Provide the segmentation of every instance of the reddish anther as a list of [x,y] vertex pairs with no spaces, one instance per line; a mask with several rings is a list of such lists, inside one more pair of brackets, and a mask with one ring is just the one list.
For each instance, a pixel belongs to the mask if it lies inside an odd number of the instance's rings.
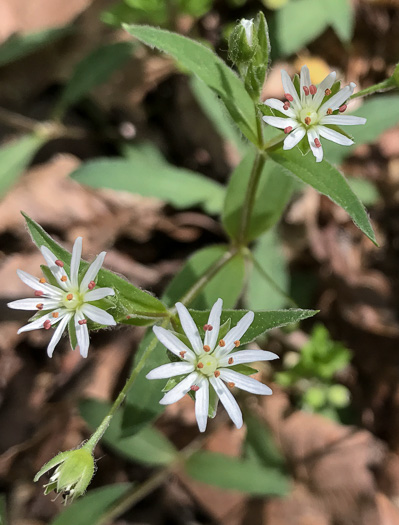
[[239,347],[241,343],[239,342],[241,341],[238,340],[234,341],[234,343],[235,347]]
[[292,95],[288,93],[285,93],[284,96],[288,101],[292,102],[294,100]]
[[316,147],[319,148],[321,147],[321,144],[319,139],[317,138],[316,137],[314,142]]
[[306,117],[305,120],[304,119],[306,125],[310,125],[311,121],[311,118],[310,117]]
[[217,379],[220,375],[220,373],[217,369],[214,373],[214,375]]
[[67,276],[65,275],[64,275],[61,277],[61,281],[64,282],[68,281],[67,280]]
[[58,318],[59,317],[59,313],[57,312],[53,312],[52,315],[53,318]]
[[303,86],[303,90],[306,96],[308,96],[310,92],[309,88],[307,86]]
[[97,284],[93,281],[90,281],[88,285],[88,289],[90,290],[94,289],[94,288],[96,285]]
[[204,345],[203,348],[205,352],[209,352],[211,349],[209,345]]
[[284,128],[284,133],[287,134],[291,132],[293,128],[292,126],[287,126],[289,127]]
[[87,320],[85,319],[81,319],[83,320],[79,320],[78,323],[79,325],[83,325],[87,324]]
[[179,354],[182,359],[184,359],[184,357],[187,352],[185,351],[180,351]]
[[64,266],[64,262],[63,262],[60,260],[56,260],[55,263],[56,265],[62,268]]
[[325,96],[330,96],[332,92],[330,91],[332,90],[327,88],[325,91]]
[[315,95],[317,92],[317,88],[316,86],[312,84],[309,88],[309,90],[311,95]]
[[331,108],[328,108],[327,111],[327,115],[332,115],[333,111]]
[[346,108],[347,110],[347,106],[348,105],[344,104],[339,108],[339,112],[341,113],[345,112]]
[[236,385],[235,384],[234,382],[229,382],[227,383],[229,387],[230,388],[232,388]]
[[70,294],[67,294],[66,298],[69,302],[70,301],[73,299],[73,294],[69,293]]
[[231,364],[229,365],[233,364],[234,361],[232,357],[230,357],[228,361],[228,364]]
[[37,309],[39,310],[43,310],[44,305],[42,304],[44,303],[38,303],[36,306]]
[[40,297],[44,295],[44,292],[39,290],[36,290],[34,293],[34,294],[36,297]]
[[287,101],[286,101],[283,106],[283,109],[287,111],[290,107],[290,103]]
[[199,390],[199,386],[195,385],[192,385],[190,388],[191,391],[197,392]]
[[39,282],[43,284],[46,283],[46,279],[43,277],[39,279]]
[[211,331],[213,330],[213,326],[209,324],[205,324],[203,327],[204,331]]
[[48,319],[44,321],[43,325],[44,329],[48,330],[49,329],[51,328],[51,321]]
[[197,368],[202,369],[204,365],[202,364],[204,363],[200,362],[197,364]]
[[224,347],[225,346],[225,342],[223,339],[219,341],[219,345],[220,347]]

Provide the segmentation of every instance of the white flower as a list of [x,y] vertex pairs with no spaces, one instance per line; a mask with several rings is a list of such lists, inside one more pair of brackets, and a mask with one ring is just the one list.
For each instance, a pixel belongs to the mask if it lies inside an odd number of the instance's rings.
[[219,298],[210,311],[208,323],[204,326],[205,334],[204,342],[202,342],[197,326],[185,306],[181,303],[176,304],[182,327],[191,345],[191,349],[171,332],[161,327],[154,326],[153,331],[160,342],[169,350],[182,360],[181,361],[163,365],[149,372],[146,377],[150,379],[163,379],[178,376],[184,376],[178,384],[164,395],[159,403],[167,405],[178,401],[191,390],[195,392],[195,409],[196,417],[200,431],[204,432],[206,428],[209,406],[210,389],[213,388],[237,428],[241,427],[243,423],[241,411],[238,404],[229,389],[235,386],[239,388],[255,394],[268,395],[272,393],[270,388],[252,378],[231,369],[234,365],[276,359],[277,355],[271,352],[259,350],[247,350],[235,351],[240,344],[240,339],[250,326],[254,318],[254,312],[247,312],[240,320],[226,335],[223,340],[218,341],[223,301]]
[[18,275],[23,282],[35,290],[35,298],[30,298],[18,300],[8,303],[8,307],[16,309],[45,311],[45,314],[19,329],[17,334],[28,331],[42,328],[49,329],[57,323],[57,327],[46,350],[50,358],[69,321],[73,319],[77,340],[82,357],[87,357],[89,345],[89,334],[87,326],[87,318],[102,325],[115,325],[116,323],[113,317],[105,311],[89,303],[116,294],[112,288],[102,288],[94,289],[96,285],[95,279],[103,263],[106,252],[100,253],[87,270],[79,285],[79,271],[82,248],[82,238],[78,237],[75,241],[73,248],[69,276],[64,269],[64,263],[60,260],[45,246],[41,246],[41,251],[52,274],[57,284],[56,286],[47,282],[45,278],[37,278],[21,270],[17,270]]
[[268,99],[263,103],[271,108],[282,113],[285,117],[269,116],[264,116],[263,120],[272,126],[282,129],[288,135],[285,139],[283,149],[287,150],[292,148],[298,144],[306,134],[313,154],[318,162],[323,160],[323,151],[320,136],[341,145],[349,146],[353,144],[352,140],[329,126],[359,125],[366,123],[366,119],[361,117],[340,115],[347,109],[346,103],[353,92],[356,86],[353,82],[341,89],[334,95],[330,92],[336,77],[335,71],[331,73],[317,86],[311,84],[310,75],[308,67],[303,65],[300,76],[300,91],[299,95],[285,69],[281,71],[282,80],[286,101],[283,102],[277,99]]

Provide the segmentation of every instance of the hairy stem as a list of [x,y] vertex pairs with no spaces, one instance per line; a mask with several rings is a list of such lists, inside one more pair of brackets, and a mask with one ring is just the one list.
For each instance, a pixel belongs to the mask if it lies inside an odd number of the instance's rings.
[[350,100],[361,97],[367,96],[376,92],[382,92],[394,89],[397,85],[392,77],[391,77],[379,83],[364,89],[354,94],[350,98]]

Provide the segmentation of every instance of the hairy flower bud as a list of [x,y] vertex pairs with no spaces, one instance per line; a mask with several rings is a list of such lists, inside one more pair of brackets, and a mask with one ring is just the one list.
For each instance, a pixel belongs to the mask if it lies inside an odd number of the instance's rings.
[[253,19],[242,19],[233,30],[229,38],[229,57],[235,64],[241,64],[249,61],[255,54],[257,46],[257,38],[254,29],[254,23]]

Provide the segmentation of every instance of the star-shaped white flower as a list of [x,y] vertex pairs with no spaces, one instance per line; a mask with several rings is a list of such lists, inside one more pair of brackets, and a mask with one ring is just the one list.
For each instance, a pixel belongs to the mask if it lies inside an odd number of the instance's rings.
[[235,387],[242,389],[255,394],[266,395],[272,394],[272,389],[252,378],[233,370],[234,365],[270,360],[278,358],[275,353],[259,350],[247,350],[235,351],[240,344],[240,340],[251,324],[254,318],[254,312],[247,312],[240,320],[226,335],[223,340],[218,340],[223,301],[219,298],[212,308],[209,316],[208,323],[204,326],[205,334],[204,343],[201,339],[197,326],[185,306],[181,303],[176,304],[182,327],[190,343],[191,349],[171,332],[159,326],[154,326],[153,331],[160,342],[182,361],[163,365],[154,369],[147,374],[147,379],[164,379],[179,376],[184,376],[177,385],[165,394],[159,403],[167,405],[178,401],[191,390],[195,392],[195,410],[199,431],[204,432],[206,428],[209,408],[210,389],[213,388],[237,428],[241,427],[243,423],[242,414],[238,404],[229,389]]
[[284,130],[287,135],[284,141],[283,150],[291,149],[301,141],[306,134],[313,154],[317,162],[321,162],[323,158],[323,152],[320,137],[342,145],[349,146],[354,143],[351,139],[335,130],[331,126],[359,125],[366,123],[366,119],[361,117],[341,115],[347,108],[347,101],[352,94],[356,86],[353,82],[333,95],[331,89],[335,81],[336,73],[332,72],[317,86],[311,84],[310,75],[308,67],[303,65],[300,76],[300,92],[298,93],[285,69],[281,71],[282,80],[286,101],[283,102],[277,99],[268,99],[263,103],[285,116],[264,116],[263,120],[270,125]]
[[64,262],[60,260],[44,245],[40,248],[48,266],[58,285],[49,284],[44,277],[40,278],[35,277],[21,270],[17,270],[18,275],[23,282],[35,290],[35,297],[8,302],[8,307],[16,309],[44,311],[44,315],[22,327],[18,330],[18,334],[27,331],[43,328],[48,329],[57,324],[56,329],[47,348],[47,352],[50,358],[69,321],[73,319],[78,344],[82,357],[87,357],[89,345],[89,332],[87,326],[87,318],[102,325],[115,325],[116,321],[109,313],[90,303],[115,294],[114,289],[106,287],[94,289],[96,285],[95,279],[103,263],[106,252],[100,253],[89,267],[79,284],[79,271],[82,248],[82,238],[78,236],[73,247],[69,277],[64,268]]

